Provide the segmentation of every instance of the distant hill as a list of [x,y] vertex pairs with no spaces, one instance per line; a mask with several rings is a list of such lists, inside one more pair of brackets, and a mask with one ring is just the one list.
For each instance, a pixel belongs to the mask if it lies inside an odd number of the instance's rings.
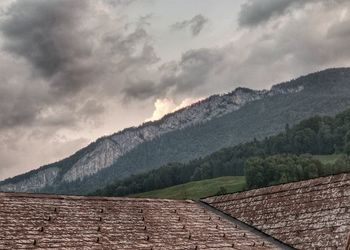
[[6,191],[71,193],[80,194],[90,192],[118,179],[159,167],[170,162],[186,162],[192,159],[205,156],[224,147],[231,146],[257,138],[261,139],[284,130],[286,124],[292,125],[306,118],[316,115],[333,115],[350,107],[350,68],[338,68],[323,71],[307,75],[294,80],[276,85],[269,90],[258,91],[244,88],[239,88],[225,95],[216,95],[167,116],[158,121],[144,124],[139,127],[127,129],[112,135],[100,139],[68,158],[16,177],[0,182],[0,190]]

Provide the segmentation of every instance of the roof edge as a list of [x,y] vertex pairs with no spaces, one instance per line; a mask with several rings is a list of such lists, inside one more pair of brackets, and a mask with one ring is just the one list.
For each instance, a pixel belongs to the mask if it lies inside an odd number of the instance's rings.
[[[300,184],[304,184],[308,182],[316,182],[320,180],[322,180],[329,183],[330,182],[334,179],[341,177],[344,178],[344,176],[350,175],[350,171],[345,171],[340,173],[321,176],[302,180],[286,182],[284,183],[278,183],[266,186],[243,190],[234,192],[230,192],[219,195],[211,195],[204,197],[200,198],[201,201],[212,198],[226,196],[226,195],[239,194],[250,192],[255,192],[260,191],[263,193],[259,194],[255,194],[251,196],[259,196],[271,193],[275,193],[282,192],[288,190],[295,190],[301,188],[299,187],[292,187],[292,188],[289,186]],[[273,192],[268,192],[268,190],[272,189],[280,186],[280,190]],[[322,185],[325,183],[318,183],[314,186]],[[342,180],[341,179],[336,181],[337,182],[341,182]]]
[[250,225],[234,217],[229,214],[219,210],[212,206],[208,203],[202,200],[195,202],[205,209],[210,211],[223,218],[224,218],[234,224],[237,225],[243,229],[263,238],[263,239],[276,246],[286,250],[296,250],[293,247],[281,241]]
[[163,202],[177,202],[181,203],[185,202],[188,203],[192,203],[195,201],[189,200],[178,200],[172,199],[150,198],[145,198],[119,197],[97,196],[88,196],[68,195],[56,194],[36,193],[14,192],[1,192],[0,190],[0,197],[13,197],[34,198],[39,198],[58,199],[65,200],[63,199],[76,200],[88,200],[109,201],[143,201],[150,202],[154,201]]

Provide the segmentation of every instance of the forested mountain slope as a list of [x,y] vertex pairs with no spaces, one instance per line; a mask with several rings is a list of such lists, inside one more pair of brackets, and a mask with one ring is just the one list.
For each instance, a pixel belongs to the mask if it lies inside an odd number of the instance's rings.
[[221,176],[246,176],[248,188],[267,186],[279,183],[297,181],[322,176],[341,173],[350,171],[350,108],[334,117],[324,117],[316,116],[303,121],[291,128],[287,126],[285,131],[260,141],[257,140],[222,149],[206,157],[193,160],[188,163],[172,163],[157,169],[121,180],[117,180],[112,184],[98,190],[93,194],[107,196],[122,196],[169,187],[193,181],[215,178]]

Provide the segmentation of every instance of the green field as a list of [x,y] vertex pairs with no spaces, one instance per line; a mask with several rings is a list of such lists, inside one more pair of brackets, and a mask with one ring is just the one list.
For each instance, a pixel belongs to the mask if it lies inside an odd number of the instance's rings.
[[220,189],[224,188],[224,192],[230,193],[244,190],[245,184],[245,176],[226,176],[217,178],[191,182],[185,184],[174,186],[168,188],[151,191],[132,195],[132,197],[155,198],[181,199],[188,199],[197,200],[201,198],[214,195],[218,193]]
[[313,157],[321,162],[321,163],[326,164],[334,164],[338,158],[342,156],[342,154],[334,154],[330,155],[314,155]]
[[[149,198],[157,198],[180,199],[188,199],[197,200],[201,198],[218,194],[218,192],[226,193],[230,193],[234,192],[241,191],[245,188],[245,176],[226,176],[217,178],[191,182],[162,189],[136,194],[132,195],[132,197]],[[334,164],[337,159],[342,155],[340,154],[334,154],[332,155],[314,155],[313,157],[318,160],[325,164]]]

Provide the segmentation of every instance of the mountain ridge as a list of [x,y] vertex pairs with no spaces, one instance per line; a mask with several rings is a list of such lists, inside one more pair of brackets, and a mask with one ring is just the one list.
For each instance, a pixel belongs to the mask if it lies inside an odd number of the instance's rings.
[[[236,111],[250,103],[266,98],[270,98],[274,96],[285,95],[301,92],[308,85],[306,79],[314,77],[318,77],[324,79],[326,75],[334,75],[349,77],[350,68],[338,68],[336,69],[329,69],[299,77],[299,83],[293,80],[272,86],[269,90],[256,90],[240,87],[229,93],[220,95],[213,95],[203,100],[170,114],[166,115],[158,121],[151,122],[147,122],[137,127],[127,128],[111,135],[102,137],[77,152],[71,156],[61,161],[44,166],[40,168],[16,177],[7,179],[0,183],[0,190],[7,191],[39,191],[45,187],[53,185],[59,181],[67,183],[78,181],[89,177],[110,166],[122,156],[126,154],[145,142],[149,142],[170,132],[176,131],[196,125],[205,123],[209,121]],[[46,171],[52,167],[52,171]],[[116,150],[116,145],[120,146]]]

